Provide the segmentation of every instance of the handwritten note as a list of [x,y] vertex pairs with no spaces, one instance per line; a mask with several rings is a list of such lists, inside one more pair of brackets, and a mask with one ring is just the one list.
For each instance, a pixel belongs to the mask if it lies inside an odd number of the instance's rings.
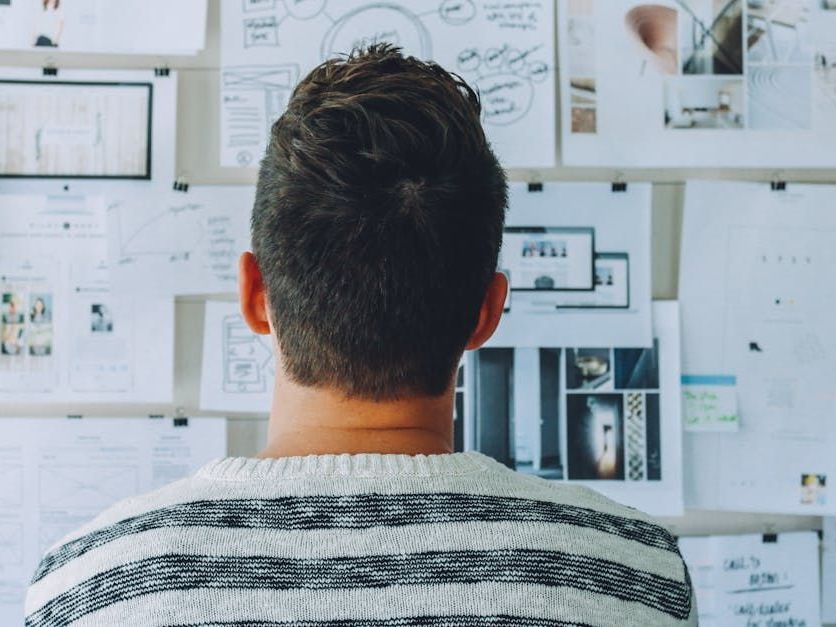
[[689,569],[696,594],[700,626],[705,627],[813,627],[820,624],[818,535],[807,531],[788,533],[770,537],[760,535],[718,536],[679,539],[679,547]]
[[739,416],[737,404],[736,377],[728,375],[683,375],[681,380],[683,400],[683,423],[686,430],[704,432],[733,432],[739,430]]

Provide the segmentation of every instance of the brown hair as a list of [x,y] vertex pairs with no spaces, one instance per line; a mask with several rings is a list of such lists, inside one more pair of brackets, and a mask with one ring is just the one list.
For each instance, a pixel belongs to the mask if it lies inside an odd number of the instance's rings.
[[447,390],[464,347],[477,322],[482,302],[496,266],[504,219],[507,190],[506,177],[490,147],[481,126],[479,97],[462,79],[434,64],[403,56],[396,47],[377,45],[319,65],[296,88],[285,112],[273,126],[266,154],[261,164],[252,221],[253,247],[265,284],[287,375],[303,385],[337,388],[348,395],[382,400],[411,395],[438,395]]

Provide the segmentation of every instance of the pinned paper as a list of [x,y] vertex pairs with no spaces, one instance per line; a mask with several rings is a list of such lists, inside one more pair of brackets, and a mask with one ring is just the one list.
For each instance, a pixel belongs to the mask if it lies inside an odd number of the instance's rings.
[[826,623],[836,622],[836,517],[824,517],[823,522],[822,580],[822,621]]
[[739,430],[739,416],[737,403],[736,378],[730,375],[683,375],[681,379],[683,402],[683,423],[686,430],[704,432],[734,432]]

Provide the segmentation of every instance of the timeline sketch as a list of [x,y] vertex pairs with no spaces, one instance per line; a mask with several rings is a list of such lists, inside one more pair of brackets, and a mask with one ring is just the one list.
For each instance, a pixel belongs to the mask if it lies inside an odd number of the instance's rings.
[[0,80],[0,176],[130,178],[146,179],[151,177],[151,83],[130,83]]
[[[405,54],[436,62],[460,75],[481,94],[484,127],[494,148],[505,167],[548,166],[555,164],[555,128],[554,5],[544,0],[432,0],[371,1],[365,0],[276,0],[269,2],[245,1],[222,3],[221,166],[246,166],[256,163],[263,153],[272,123],[281,115],[296,83],[309,71],[326,59],[346,54],[355,48],[386,42],[402,48]],[[545,141],[528,142],[526,138],[535,136]]]
[[[108,251],[114,286],[127,288],[133,293],[164,295],[233,292],[237,284],[237,260],[240,254],[249,248],[249,222],[254,196],[254,188],[246,186],[198,186],[189,188],[186,193],[169,191],[138,197],[125,191],[123,200],[112,202],[108,208]],[[157,279],[151,283],[145,279],[152,275]]]
[[268,412],[271,404],[275,371],[275,360],[270,335],[255,335],[247,326],[240,313],[237,302],[217,301],[207,301],[205,312],[200,402],[201,409],[223,411]]

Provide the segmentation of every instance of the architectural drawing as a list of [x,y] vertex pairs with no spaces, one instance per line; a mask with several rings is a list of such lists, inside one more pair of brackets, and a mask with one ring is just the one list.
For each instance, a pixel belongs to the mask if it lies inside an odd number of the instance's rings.
[[221,165],[252,166],[263,153],[270,126],[283,111],[293,87],[305,74],[326,59],[345,54],[356,48],[386,41],[402,48],[406,54],[436,61],[449,70],[456,72],[481,92],[484,125],[504,166],[551,166],[555,160],[554,141],[526,142],[525,137],[553,138],[554,134],[554,8],[551,2],[495,2],[487,0],[413,0],[386,1],[284,0],[268,2],[246,0],[222,4]]

